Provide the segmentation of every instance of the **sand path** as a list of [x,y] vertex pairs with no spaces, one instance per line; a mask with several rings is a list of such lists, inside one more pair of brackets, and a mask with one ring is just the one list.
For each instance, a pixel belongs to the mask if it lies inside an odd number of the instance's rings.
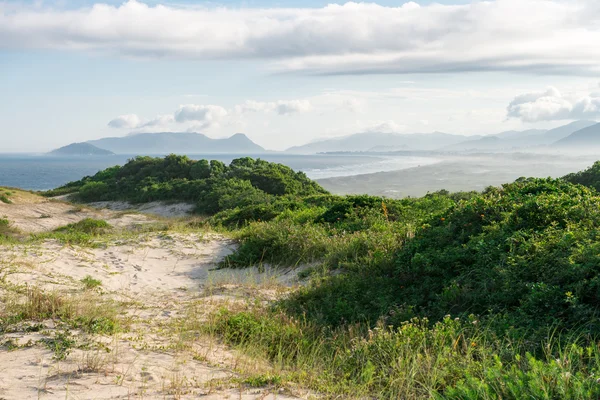
[[[185,323],[201,324],[208,312],[225,305],[245,302],[250,290],[254,299],[266,300],[296,280],[296,273],[215,270],[216,263],[235,249],[235,243],[217,234],[152,232],[126,235],[122,240],[110,241],[96,248],[64,245],[54,240],[27,244],[0,245],[0,295],[8,304],[18,291],[33,287],[84,303],[109,301],[119,303],[119,311],[128,322],[128,329],[111,335],[95,335],[71,328],[67,329],[54,320],[26,321],[0,333],[0,399],[187,399],[195,398],[218,399],[292,399],[291,391],[274,388],[249,388],[239,379],[238,370],[248,371],[256,361],[249,360],[205,334],[182,338],[178,331]],[[151,216],[85,209],[62,202],[49,201],[27,193],[17,193],[12,197],[13,204],[0,205],[0,213],[22,232],[42,232],[89,217],[106,219],[114,226],[124,228],[153,221]],[[75,343],[64,358],[59,359],[46,343],[64,336]],[[86,290],[81,280],[88,277],[101,282],[97,288]]]

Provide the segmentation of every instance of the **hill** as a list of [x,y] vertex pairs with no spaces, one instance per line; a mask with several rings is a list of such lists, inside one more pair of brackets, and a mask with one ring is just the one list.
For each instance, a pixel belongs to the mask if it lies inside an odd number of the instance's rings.
[[586,121],[582,120],[573,122],[569,124],[549,130],[534,129],[522,131],[508,131],[486,136],[480,139],[474,140],[470,140],[453,145],[442,150],[457,151],[482,150],[495,151],[532,148],[550,145],[556,141],[566,137],[579,130],[590,126],[597,123],[592,121]]
[[567,149],[586,151],[584,150],[597,150],[600,146],[600,124],[596,124],[577,131],[562,139],[554,143],[552,147],[557,147]]
[[546,132],[543,136],[547,144],[551,144],[568,136],[578,131],[589,127],[597,124],[597,122],[588,120],[579,120],[566,125],[555,128],[550,130]]
[[92,155],[96,156],[105,155],[115,155],[111,151],[99,148],[89,143],[75,143],[56,149],[48,153],[50,155],[59,155],[82,156],[88,156]]
[[45,194],[49,196],[68,194],[81,201],[88,202],[119,200],[140,203],[167,200],[180,201],[196,203],[198,213],[213,214],[222,210],[251,205],[271,203],[275,198],[283,196],[305,196],[328,193],[301,172],[296,172],[286,166],[248,157],[235,159],[228,166],[219,161],[191,160],[185,156],[170,155],[164,158],[138,157],[121,166],[116,166],[99,172],[94,176],[86,177],[79,181],[72,182]]
[[162,133],[143,133],[120,137],[104,138],[87,142],[102,149],[111,151],[117,154],[132,154],[145,155],[177,153],[182,154],[204,154],[217,153],[240,154],[257,154],[264,153],[265,149],[251,141],[246,135],[239,133],[224,139],[213,139],[199,133],[175,132],[166,132]]
[[291,147],[285,152],[300,154],[307,154],[323,152],[364,152],[369,151],[382,152],[404,150],[447,151],[462,151],[479,150],[496,151],[535,147],[548,145],[577,131],[596,123],[592,121],[577,121],[551,130],[533,129],[522,131],[508,131],[484,136],[480,135],[469,136],[450,134],[440,132],[407,134],[368,132],[355,134],[338,138],[317,141],[300,146]]
[[374,133],[360,133],[343,137],[319,141],[300,146],[289,148],[286,152],[302,154],[306,154],[322,152],[345,151],[368,151],[375,148],[379,151],[392,151],[395,149],[410,148],[416,150],[434,150],[442,147],[451,145],[466,140],[465,136],[449,134],[438,132],[423,134],[419,133],[415,134]]
[[[279,297],[273,289],[252,299],[252,290],[244,291],[247,303],[220,307],[207,317],[197,315],[203,308],[194,306],[176,327],[176,337],[198,339],[198,332],[209,332],[253,359],[267,364],[264,374],[252,376],[252,385],[290,383],[341,398],[482,399],[560,398],[573,399],[600,398],[600,359],[599,260],[600,198],[597,191],[562,179],[520,178],[515,182],[477,192],[450,193],[443,190],[418,198],[391,199],[367,195],[332,196],[302,175],[280,165],[247,158],[236,159],[229,165],[172,155],[164,158],[139,157],[123,167],[115,167],[61,188],[84,200],[104,198],[144,202],[154,199],[195,200],[199,211],[212,216],[186,223],[185,232],[205,225],[230,233],[237,243],[218,265],[220,269],[253,267],[257,271],[298,271],[298,276],[310,279],[309,284],[281,291]],[[168,227],[160,227],[160,249],[168,241],[185,256],[193,245],[183,251],[180,235],[165,233]],[[148,260],[172,260],[173,253],[153,253],[143,258],[144,274]],[[597,166],[580,174],[587,176],[579,182],[594,185]],[[80,226],[65,227],[80,238]],[[104,233],[86,233],[97,241]],[[49,236],[63,238],[66,233],[61,230]],[[105,272],[102,280],[119,279]],[[179,280],[169,287],[182,287]]]

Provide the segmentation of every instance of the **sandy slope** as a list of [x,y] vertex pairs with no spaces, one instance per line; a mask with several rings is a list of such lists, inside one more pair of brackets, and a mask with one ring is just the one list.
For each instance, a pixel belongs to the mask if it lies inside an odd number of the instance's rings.
[[[206,336],[182,339],[177,333],[177,326],[188,321],[191,309],[195,318],[224,305],[243,302],[251,289],[254,297],[266,299],[275,296],[284,285],[294,284],[296,273],[281,274],[274,271],[260,274],[256,271],[212,271],[219,260],[234,249],[234,242],[215,234],[183,233],[147,233],[132,235],[98,248],[66,246],[54,241],[31,244],[5,245],[0,248],[0,296],[10,300],[13,285],[37,287],[85,302],[93,298],[118,300],[131,328],[127,331],[110,336],[90,335],[72,329],[67,332],[77,343],[65,360],[57,360],[43,341],[65,331],[56,321],[45,320],[33,332],[18,328],[0,335],[0,399],[177,399],[181,398],[234,399],[290,399],[294,397],[277,389],[250,389],[236,381],[236,371],[252,369],[253,362]],[[38,232],[52,229],[87,217],[106,218],[112,225],[124,227],[151,221],[150,217],[138,214],[125,214],[104,210],[82,209],[62,202],[50,201],[25,193],[12,196],[13,204],[0,204],[0,216],[5,216],[22,232]],[[101,288],[86,292],[80,279],[90,276],[101,281]]]

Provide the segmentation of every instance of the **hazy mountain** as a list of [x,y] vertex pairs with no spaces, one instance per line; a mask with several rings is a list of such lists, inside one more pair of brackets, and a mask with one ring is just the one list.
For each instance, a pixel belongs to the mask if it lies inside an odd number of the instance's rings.
[[178,133],[167,132],[163,133],[143,133],[122,137],[115,137],[89,141],[89,143],[100,148],[108,150],[118,154],[165,154],[169,153],[188,154],[222,153],[247,154],[264,153],[265,149],[251,141],[246,135],[239,133],[225,139],[212,139],[202,134],[194,133]]
[[404,151],[408,151],[412,149],[409,146],[405,145],[394,146],[382,145],[381,145],[377,145],[367,150],[370,152],[389,152]]
[[597,123],[593,125],[577,131],[566,137],[554,143],[553,146],[568,149],[591,150],[600,148],[600,124]]
[[547,145],[553,143],[561,139],[565,138],[573,133],[586,128],[597,124],[597,121],[582,120],[576,121],[566,125],[550,130],[543,135],[548,141]]
[[549,145],[581,129],[596,124],[594,121],[574,121],[569,124],[555,128],[551,130],[544,130],[534,129],[522,131],[508,131],[486,136],[480,139],[474,140],[469,140],[440,149],[446,151],[464,151],[475,150],[498,151],[505,150],[524,149]]
[[[496,137],[503,139],[509,139],[519,137],[521,138],[524,137],[538,136],[547,133],[547,130],[533,129],[521,131],[512,130],[490,135]],[[577,128],[580,129],[582,128]]]
[[68,145],[54,150],[47,154],[54,155],[84,156],[96,155],[94,156],[107,155],[115,155],[111,151],[99,148],[89,143],[73,143]]
[[489,135],[479,139],[472,140],[468,140],[449,146],[438,149],[444,151],[458,151],[481,150],[500,150],[504,149],[504,146],[508,146],[509,141],[496,136]]
[[322,152],[343,151],[368,151],[375,148],[379,151],[392,151],[399,148],[409,148],[415,150],[432,150],[458,143],[465,140],[465,136],[438,132],[423,134],[424,133],[412,134],[380,133],[360,133],[338,138],[329,139],[313,142],[305,145],[289,148],[286,152],[305,154]]

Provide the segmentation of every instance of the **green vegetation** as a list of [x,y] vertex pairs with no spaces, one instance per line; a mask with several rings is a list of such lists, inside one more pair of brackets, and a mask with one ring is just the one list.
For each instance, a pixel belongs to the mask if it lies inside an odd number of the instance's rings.
[[101,280],[96,279],[89,275],[88,275],[82,279],[81,280],[81,281],[84,285],[85,288],[89,290],[94,289],[101,286],[102,284]]
[[6,331],[11,325],[24,321],[40,322],[46,319],[53,319],[59,321],[70,328],[80,329],[88,333],[101,334],[111,334],[124,329],[125,324],[120,315],[121,311],[117,303],[87,293],[75,296],[64,295],[57,292],[46,292],[34,287],[27,287],[12,295],[1,299],[4,307],[0,312],[0,332]]
[[228,165],[218,161],[194,161],[184,156],[171,155],[164,158],[140,157],[131,160],[122,167],[116,166],[102,171],[91,177],[86,177],[79,181],[70,183],[53,191],[46,192],[47,197],[70,193],[82,202],[113,200],[125,200],[138,203],[162,200],[171,200],[193,202],[197,204],[197,212],[204,214],[212,214],[222,210],[258,204],[270,204],[275,198],[287,196],[304,196],[325,193],[323,189],[300,172],[295,172],[286,166],[253,159],[247,157],[234,160]]
[[2,202],[6,204],[12,204],[12,199],[11,201],[10,196],[12,196],[12,192],[4,190],[5,189],[0,189],[0,202]]
[[592,166],[585,170],[567,175],[563,179],[571,183],[576,184],[580,184],[600,191],[600,161],[596,161]]
[[70,224],[56,229],[52,232],[32,235],[32,240],[55,239],[66,244],[71,244],[88,245],[92,244],[102,236],[111,230],[111,226],[106,221],[87,218],[76,223]]
[[310,283],[271,305],[257,304],[242,311],[218,311],[206,325],[207,331],[244,350],[269,361],[275,371],[248,378],[246,385],[281,385],[290,380],[333,397],[486,399],[584,399],[600,397],[600,308],[600,193],[600,163],[585,171],[558,179],[524,179],[479,193],[436,192],[417,199],[395,200],[371,196],[333,196],[290,168],[247,158],[235,160],[228,166],[217,162],[193,161],[171,155],[164,159],[139,158],[58,189],[71,191],[81,200],[125,200],[141,202],[155,200],[194,201],[208,224],[228,231],[240,242],[237,250],[223,261],[221,266],[240,268],[263,264],[290,266],[312,264],[303,274],[310,277]]
[[369,330],[364,324],[330,330],[304,320],[291,318],[284,313],[258,309],[234,313],[224,310],[219,312],[213,328],[226,342],[252,354],[260,354],[272,363],[284,381],[295,381],[332,398],[347,398],[468,399],[590,399],[600,397],[600,350],[596,342],[574,341],[562,346],[559,340],[551,338],[544,343],[544,351],[539,355],[528,353],[525,337],[518,340],[496,336],[474,319],[463,321],[446,317],[433,325],[426,320],[412,319],[397,327],[378,325]]

